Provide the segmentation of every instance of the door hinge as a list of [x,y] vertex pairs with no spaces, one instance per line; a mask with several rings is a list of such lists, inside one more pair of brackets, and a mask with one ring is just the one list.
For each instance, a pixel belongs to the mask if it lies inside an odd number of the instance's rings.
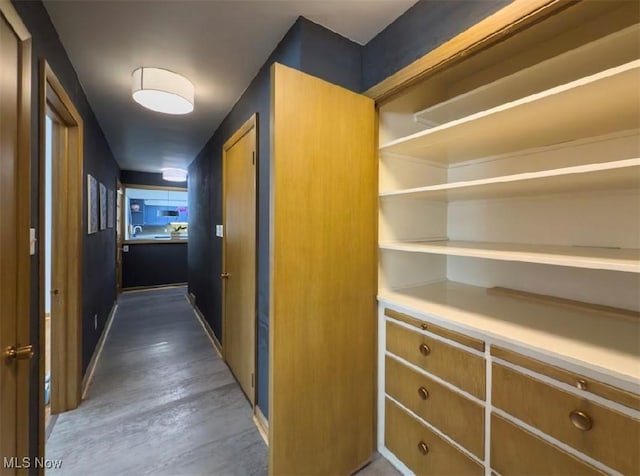
[[253,372],[251,375],[251,387],[254,388],[255,386],[255,375]]
[[252,165],[255,165],[255,160],[256,154],[254,150],[252,153]]

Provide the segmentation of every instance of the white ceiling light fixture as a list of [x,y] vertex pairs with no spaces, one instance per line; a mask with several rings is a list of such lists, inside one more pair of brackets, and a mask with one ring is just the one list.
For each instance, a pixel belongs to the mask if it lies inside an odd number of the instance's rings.
[[159,68],[141,67],[132,72],[132,95],[134,100],[142,106],[154,111],[169,114],[180,115],[192,112],[194,108],[194,85],[185,77],[173,72]]
[[185,182],[187,179],[187,171],[183,169],[173,168],[163,168],[162,171],[162,176],[163,180],[167,181],[178,182]]

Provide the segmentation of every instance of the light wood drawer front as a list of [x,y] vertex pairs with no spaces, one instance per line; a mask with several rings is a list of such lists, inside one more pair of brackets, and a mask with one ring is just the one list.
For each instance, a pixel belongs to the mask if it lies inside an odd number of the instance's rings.
[[[564,391],[509,368],[493,363],[492,404],[531,425],[624,474],[636,474],[640,472],[640,421]],[[575,414],[582,411],[583,416]]]
[[386,393],[393,397],[401,403],[432,424],[474,454],[480,459],[484,459],[484,407],[476,403],[430,378],[421,374],[392,358],[387,356],[386,361]]
[[387,350],[396,355],[459,387],[482,400],[485,398],[485,359],[443,342],[405,328],[391,322],[386,323],[386,340]]
[[[417,475],[481,475],[485,472],[481,466],[417,420],[390,400],[386,398],[385,409],[385,446],[401,460]],[[420,444],[425,445],[421,451]],[[426,449],[426,454],[422,453]]]
[[422,320],[389,308],[385,308],[383,313],[387,316],[414,326],[423,330],[427,330],[432,333],[459,343],[466,346],[482,352],[485,350],[485,345],[484,341],[463,334]]
[[492,413],[491,424],[491,468],[504,476],[529,474],[534,475],[593,475],[604,474],[595,468],[581,461],[573,456],[550,444],[529,432]]
[[491,355],[514,364],[531,370],[588,392],[637,410],[640,410],[640,395],[617,388],[590,378],[540,361],[520,354],[516,352],[496,346],[491,346]]

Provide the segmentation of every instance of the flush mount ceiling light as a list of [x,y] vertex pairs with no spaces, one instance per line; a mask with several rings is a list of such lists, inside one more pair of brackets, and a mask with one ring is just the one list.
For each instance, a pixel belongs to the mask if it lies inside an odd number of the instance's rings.
[[182,182],[186,181],[187,177],[187,171],[183,169],[173,168],[163,168],[162,171],[162,178],[166,181],[178,182]]
[[132,95],[134,100],[141,105],[151,110],[158,112],[177,115],[191,113],[194,108],[194,86],[188,79],[176,73],[167,70],[156,68],[142,67],[133,71],[132,78]]

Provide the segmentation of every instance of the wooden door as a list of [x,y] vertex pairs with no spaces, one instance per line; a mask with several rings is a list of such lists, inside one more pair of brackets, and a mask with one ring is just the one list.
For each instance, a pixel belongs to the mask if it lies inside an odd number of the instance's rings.
[[223,234],[223,273],[222,278],[224,282],[223,296],[223,346],[225,359],[253,406],[255,402],[256,307],[256,177],[255,171],[256,153],[256,117],[254,114],[225,144],[223,150],[223,199],[224,203]]
[[375,109],[371,99],[276,63],[272,69],[271,124],[270,312],[269,389],[270,473],[280,475],[351,474],[368,461],[374,448],[375,351],[377,243],[377,174]]
[[[30,201],[29,166],[31,158],[29,148],[30,135],[31,55],[31,42],[29,34],[14,9],[9,2],[0,2],[0,202],[2,206],[2,223],[0,233],[0,456],[8,458],[19,458],[29,455],[29,385],[31,349],[29,332],[30,256]],[[3,459],[2,474],[13,474],[21,460]]]

